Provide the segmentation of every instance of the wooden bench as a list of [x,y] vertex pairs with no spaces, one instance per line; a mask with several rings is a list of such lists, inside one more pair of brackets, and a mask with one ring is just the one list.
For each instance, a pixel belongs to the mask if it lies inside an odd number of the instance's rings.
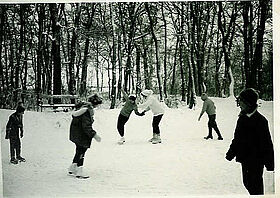
[[[43,110],[43,108],[50,108],[57,109],[58,107],[62,107],[64,111],[65,110],[68,108],[74,108],[76,104],[71,104],[73,103],[65,103],[66,101],[65,100],[66,100],[73,99],[75,100],[75,103],[76,103],[76,99],[79,97],[76,95],[45,95],[41,97],[41,100],[39,104],[38,105],[41,109],[41,113]],[[64,100],[63,103],[64,101],[64,103],[60,104],[54,104],[53,101],[54,98],[59,98]],[[42,98],[49,99],[50,104],[44,104]]]
[[59,107],[61,107],[65,109],[66,108],[74,108],[75,106],[75,104],[39,104],[39,105],[41,109],[41,113],[44,107],[45,108],[51,108],[55,109]]

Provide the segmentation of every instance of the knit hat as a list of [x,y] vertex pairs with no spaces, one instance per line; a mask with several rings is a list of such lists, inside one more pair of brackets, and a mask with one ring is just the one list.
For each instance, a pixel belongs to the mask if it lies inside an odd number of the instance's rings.
[[244,90],[239,94],[239,95],[238,99],[243,101],[246,104],[251,107],[256,105],[257,103],[257,99],[258,101],[259,96],[256,90],[252,88],[248,88]]
[[151,90],[145,90],[141,92],[141,96],[142,95],[147,97],[153,94],[153,91]]
[[25,108],[21,106],[17,106],[16,111],[18,113],[23,113],[25,110]]
[[205,93],[202,93],[201,98],[203,101],[207,99],[208,97],[209,96]]
[[136,96],[134,95],[130,95],[129,98],[130,100],[135,101],[136,100]]
[[88,101],[92,103],[92,105],[95,105],[102,104],[102,98],[96,94],[92,95],[88,98]]

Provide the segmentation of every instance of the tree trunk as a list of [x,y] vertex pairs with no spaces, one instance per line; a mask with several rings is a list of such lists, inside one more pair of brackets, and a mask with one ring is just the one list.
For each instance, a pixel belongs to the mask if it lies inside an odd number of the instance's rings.
[[174,60],[172,74],[171,92],[172,96],[173,95],[177,94],[176,83],[176,75],[177,59],[177,55],[179,43],[180,39],[179,36],[176,36],[176,43],[174,56]]
[[[90,41],[88,36],[87,35],[86,39],[84,51],[84,58],[82,62],[82,71],[81,80],[80,91],[80,95],[85,96],[86,96],[87,76],[87,70],[88,66],[87,64],[89,51],[89,47]],[[87,4],[91,6],[91,14],[88,10],[88,20],[86,24],[86,32],[88,32],[89,34],[92,25],[94,13],[95,13],[95,9],[94,4]],[[89,9],[88,6],[87,9]]]
[[257,38],[256,45],[253,62],[253,66],[256,66],[258,73],[257,72],[258,77],[257,88],[258,89],[260,93],[260,98],[263,93],[263,66],[262,61],[263,55],[262,50],[263,52],[263,43],[264,37],[265,25],[267,17],[268,12],[268,8],[270,1],[268,0],[264,0],[260,1],[260,11],[261,9],[259,23],[257,29]]
[[[5,23],[4,25],[5,17],[6,7],[5,5],[1,5],[0,8],[0,57],[2,57],[2,51],[4,35],[4,29]],[[5,83],[3,63],[4,62],[0,61],[0,93],[3,93],[5,89]],[[3,94],[0,94],[0,97],[2,97],[1,95]]]
[[39,104],[40,95],[42,92],[42,77],[43,59],[43,23],[45,16],[45,5],[43,4],[38,4],[37,10],[38,14],[38,39],[37,58],[37,74],[36,87],[35,89],[37,97],[37,104]]
[[[131,74],[132,71],[131,66],[131,62],[133,47],[133,38],[135,34],[136,18],[136,13],[135,9],[136,3],[134,2],[130,3],[128,3],[129,24],[129,28],[128,33],[126,32],[123,20],[121,20],[121,24],[124,37],[124,43],[127,47],[126,49],[127,53],[127,57],[126,68],[124,72],[124,89],[127,93],[127,87],[129,82],[129,78]],[[128,38],[127,39],[126,34],[128,34]],[[121,17],[123,16],[121,15],[120,15]]]
[[244,5],[243,6],[243,10],[242,14],[243,18],[243,33],[244,51],[244,68],[246,83],[246,87],[250,87],[249,86],[250,83],[248,82],[250,74],[250,55],[249,40],[248,36],[249,18],[248,14],[249,12],[249,4],[251,4],[251,2],[249,1],[245,1],[241,3]]
[[119,73],[118,86],[118,90],[117,97],[120,101],[121,97],[121,96],[122,80],[123,75],[122,64],[122,52],[121,45],[122,47],[121,42],[121,36],[119,33],[118,38],[118,57]]
[[117,45],[116,40],[116,35],[115,18],[114,13],[113,6],[114,5],[110,4],[110,14],[112,26],[112,57],[111,61],[112,65],[112,82],[111,99],[111,104],[110,109],[114,109],[115,108],[116,100],[116,49]]
[[[77,30],[79,26],[80,22],[80,18],[81,10],[79,3],[76,3],[75,17],[74,22],[74,27],[72,31],[72,36],[70,48],[70,53],[69,72],[69,84],[68,86],[69,94],[74,95],[76,94],[76,88],[75,73],[74,69],[76,56],[76,49],[78,36],[77,34]],[[75,103],[75,99],[71,99],[71,103]]]
[[150,28],[153,40],[155,45],[156,55],[156,65],[157,73],[158,85],[160,97],[161,102],[163,100],[162,89],[161,80],[160,71],[159,54],[158,41],[154,31],[154,23],[152,18],[151,15],[150,9],[148,3],[145,3],[145,8],[147,12],[150,24]]
[[136,95],[140,94],[141,90],[141,80],[140,61],[141,54],[140,49],[137,45],[136,48]]
[[[61,64],[60,47],[60,43],[61,37],[60,39],[61,32],[61,28],[59,22],[58,15],[59,9],[57,5],[58,4],[49,4],[50,8],[50,13],[51,13],[50,17],[52,24],[52,30],[53,34],[52,47],[53,67],[53,94],[56,95],[61,95],[62,84],[61,75]],[[53,102],[56,104],[57,103],[61,103],[61,99],[59,98],[54,98]]]
[[164,60],[163,64],[164,70],[164,80],[163,87],[164,97],[167,98],[167,22],[165,18],[164,9],[163,3],[161,3],[162,18],[164,23]]
[[[224,55],[225,67],[224,86],[224,95],[227,95],[228,83],[229,85],[229,96],[232,96],[233,92],[234,91],[230,90],[234,88],[234,81],[231,68],[230,56],[229,53],[231,46],[232,42],[231,42],[233,37],[234,31],[234,25],[236,18],[236,10],[237,6],[236,2],[232,11],[230,22],[228,26],[227,33],[225,29],[225,24],[222,23],[222,14],[223,10],[222,6],[222,2],[219,2],[218,21],[218,27],[221,33],[222,37],[222,48]],[[229,37],[231,34],[231,39],[229,39]],[[226,23],[226,21],[223,22]],[[229,84],[228,82],[229,79]]]
[[[102,89],[100,89],[99,76],[99,43],[97,40],[96,49],[96,76],[97,90],[99,92],[101,90],[102,91],[103,82],[101,88]],[[103,80],[103,77],[102,78]]]

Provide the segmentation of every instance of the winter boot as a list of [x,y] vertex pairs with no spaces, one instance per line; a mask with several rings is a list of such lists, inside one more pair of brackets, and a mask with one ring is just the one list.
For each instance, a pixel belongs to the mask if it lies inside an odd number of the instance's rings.
[[223,140],[222,136],[221,136],[217,138],[219,139],[217,140]]
[[84,173],[83,168],[84,167],[81,166],[77,167],[76,179],[77,178],[82,179],[86,179],[90,177],[88,175]]
[[124,144],[125,140],[124,136],[123,138],[122,136],[118,142],[119,146],[120,145]]
[[17,159],[19,162],[26,162],[25,158],[24,158],[20,156],[18,156]]
[[77,171],[77,163],[72,163],[68,169],[68,174],[71,175],[76,175]]
[[153,137],[147,141],[151,142],[156,139],[156,135],[157,134],[153,133]]
[[161,143],[161,141],[160,134],[156,134],[154,139],[152,140],[152,144],[156,144]]
[[18,164],[18,160],[13,157],[12,159],[11,157],[10,163],[14,164]]

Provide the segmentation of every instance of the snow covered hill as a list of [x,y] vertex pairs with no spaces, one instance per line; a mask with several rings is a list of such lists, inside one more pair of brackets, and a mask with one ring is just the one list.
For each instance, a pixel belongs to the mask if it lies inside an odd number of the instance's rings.
[[[146,141],[153,135],[151,126],[152,116],[150,112],[141,118],[132,113],[125,129],[126,144],[122,145],[117,144],[119,137],[116,128],[116,122],[120,109],[111,110],[101,106],[95,113],[94,128],[102,138],[101,144],[93,141],[92,147],[86,153],[84,167],[91,177],[87,180],[80,180],[67,175],[67,169],[72,161],[75,148],[73,143],[69,141],[69,127],[71,120],[71,112],[35,112],[27,111],[24,116],[24,128],[25,132],[22,142],[22,156],[26,158],[27,162],[16,165],[10,165],[9,146],[8,141],[4,139],[5,135],[5,127],[8,117],[13,111],[0,109],[1,145],[3,177],[3,192],[5,197],[83,197],[126,196],[219,196],[224,197],[226,195],[234,197],[248,194],[242,184],[240,164],[233,161],[229,162],[225,160],[225,154],[231,142],[239,110],[234,101],[230,99],[213,98],[217,108],[217,122],[223,136],[224,141],[218,141],[215,132],[213,140],[204,140],[203,137],[207,135],[207,123],[208,119],[206,113],[199,122],[197,121],[203,102],[198,102],[195,110],[190,110],[186,105],[176,109],[170,109],[166,107],[166,112],[160,125],[161,131],[162,143],[154,146]],[[261,102],[259,110],[269,121],[271,133],[273,137],[273,102]],[[273,173],[264,172],[266,194],[274,194]]]

